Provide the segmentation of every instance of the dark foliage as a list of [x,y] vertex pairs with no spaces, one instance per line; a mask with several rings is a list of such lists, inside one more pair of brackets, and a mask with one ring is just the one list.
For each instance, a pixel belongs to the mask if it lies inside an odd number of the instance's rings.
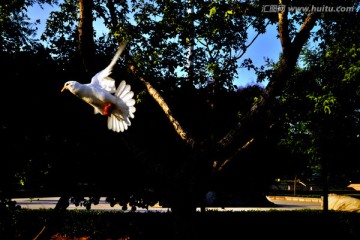
[[[256,239],[274,238],[279,239],[287,239],[291,238],[302,239],[331,239],[354,240],[360,238],[360,213],[336,212],[331,211],[326,215],[320,211],[314,210],[288,211],[278,211],[274,210],[269,212],[258,211],[240,212],[214,212],[196,213],[195,218],[195,223],[192,227],[190,237],[194,239],[237,239],[246,236]],[[173,228],[173,216],[172,212],[164,213],[130,213],[99,211],[83,211],[67,211],[59,228],[54,230],[53,235],[59,235],[74,238],[86,237],[92,239],[171,239],[174,233]],[[42,227],[45,220],[52,211],[46,210],[24,210],[15,211],[12,218],[0,219],[0,236],[4,239],[32,239]],[[8,227],[4,230],[5,219]]]

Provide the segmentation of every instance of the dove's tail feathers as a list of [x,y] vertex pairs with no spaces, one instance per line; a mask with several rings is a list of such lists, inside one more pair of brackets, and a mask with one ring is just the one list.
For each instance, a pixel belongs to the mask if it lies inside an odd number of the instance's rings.
[[121,120],[117,118],[113,115],[112,115],[108,117],[108,129],[117,132],[123,132],[128,129],[128,126],[130,126],[130,122],[128,118],[127,121],[123,120]]
[[122,80],[117,89],[115,95],[123,100],[127,107],[128,105],[129,109],[129,116],[132,118],[134,118],[134,113],[136,110],[137,109],[133,106],[135,105],[134,93],[135,92],[131,91],[131,86],[127,84],[126,84],[125,80]]
[[130,118],[134,118],[134,113],[136,110],[137,109],[133,106],[129,106],[129,116]]
[[108,117],[108,129],[112,130],[116,132],[123,132],[128,129],[129,126],[131,125],[130,118],[134,118],[134,113],[137,109],[133,106],[135,105],[135,101],[133,98],[135,93],[131,91],[131,87],[123,80],[119,85],[115,93],[115,96],[119,97],[126,105],[121,105],[121,108],[125,108],[127,109],[122,109],[122,114],[117,116],[112,114],[112,115]]

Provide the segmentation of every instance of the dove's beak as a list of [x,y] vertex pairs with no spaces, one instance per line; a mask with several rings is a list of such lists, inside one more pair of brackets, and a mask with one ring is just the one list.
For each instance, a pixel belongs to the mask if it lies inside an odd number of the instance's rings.
[[65,85],[61,90],[62,93],[63,91],[67,90],[67,87]]

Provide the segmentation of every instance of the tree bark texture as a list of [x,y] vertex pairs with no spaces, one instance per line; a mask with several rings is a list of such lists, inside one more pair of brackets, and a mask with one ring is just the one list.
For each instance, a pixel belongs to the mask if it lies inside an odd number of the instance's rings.
[[95,49],[93,37],[94,34],[92,22],[93,22],[93,14],[92,16],[93,2],[90,0],[79,0],[79,12],[78,35],[78,48],[80,53],[80,57],[82,62],[85,73],[88,74],[93,75],[94,65],[93,61],[95,53]]

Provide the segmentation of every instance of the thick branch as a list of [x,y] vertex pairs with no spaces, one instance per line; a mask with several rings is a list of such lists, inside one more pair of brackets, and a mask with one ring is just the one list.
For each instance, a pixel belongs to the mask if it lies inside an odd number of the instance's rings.
[[[288,16],[287,18],[288,13],[288,9],[289,8],[285,7],[284,11],[279,11],[278,16],[279,26],[278,24],[278,29],[280,40],[282,47],[283,53],[285,53],[287,52],[289,47],[290,47],[291,41],[289,34],[288,21]],[[281,5],[285,4],[286,0],[279,0],[279,4]]]
[[192,147],[196,146],[195,145],[195,140],[191,137],[189,135],[182,127],[179,122],[175,119],[169,107],[163,98],[157,90],[147,81],[139,74],[137,69],[132,59],[128,54],[124,54],[123,56],[126,60],[130,69],[133,73],[145,86],[148,92],[159,105],[162,109],[169,120],[173,126],[178,135],[189,145]]
[[[222,171],[224,168],[226,166],[234,159],[236,158],[243,152],[247,149],[248,149],[250,145],[254,142],[254,138],[252,138],[248,141],[242,146],[238,149],[229,157],[224,161],[223,162],[216,170],[218,172]],[[215,168],[218,166],[214,165]]]
[[[276,69],[267,86],[264,90],[258,101],[254,103],[250,111],[245,116],[243,120],[239,121],[235,127],[217,143],[217,152],[226,149],[231,145],[236,149],[236,146],[245,144],[246,140],[255,137],[251,134],[246,134],[245,132],[252,128],[266,128],[266,126],[270,125],[269,119],[264,119],[267,111],[273,102],[277,95],[281,93],[284,85],[291,75],[295,67],[302,48],[310,36],[310,32],[317,20],[317,14],[311,13],[307,17],[297,35],[292,43],[290,43],[289,47],[285,47],[281,58],[279,67]],[[285,35],[285,30],[283,28],[284,33]]]
[[309,14],[303,23],[298,33],[293,41],[292,45],[293,49],[293,52],[299,55],[302,49],[302,48],[309,38],[311,30],[312,30],[315,25],[318,18],[319,14],[314,12]]
[[110,0],[108,0],[106,4],[106,6],[107,6],[109,10],[111,23],[111,27],[112,29],[116,29],[117,25],[117,20],[115,11],[114,2]]

